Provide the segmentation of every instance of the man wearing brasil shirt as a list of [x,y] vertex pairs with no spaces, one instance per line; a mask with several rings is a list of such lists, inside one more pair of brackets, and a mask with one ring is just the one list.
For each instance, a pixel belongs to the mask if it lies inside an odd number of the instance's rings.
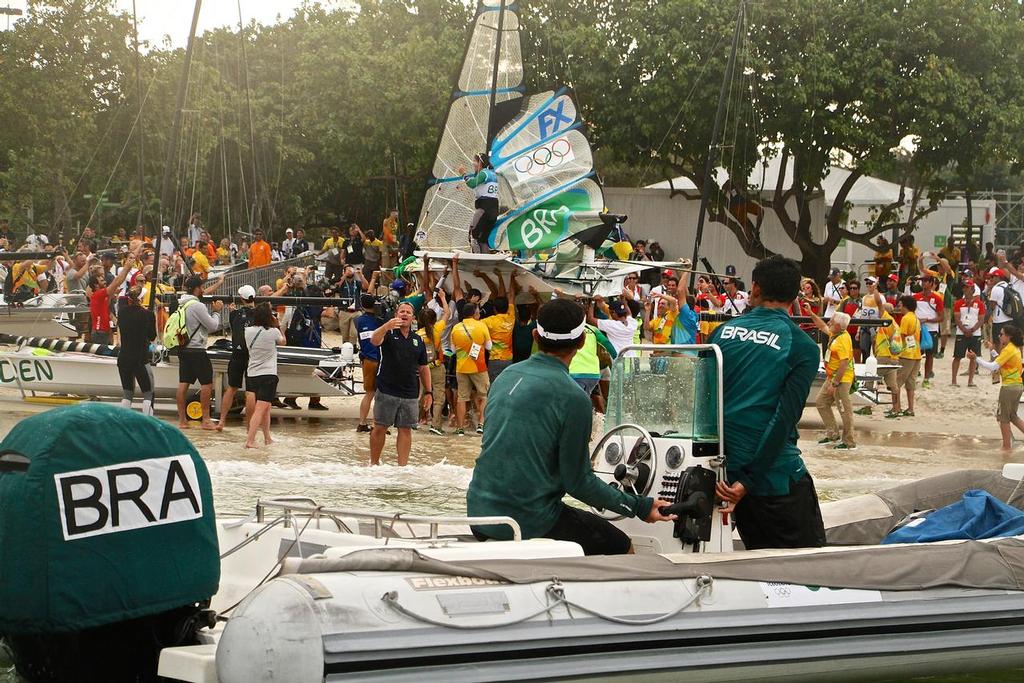
[[[586,338],[584,312],[578,304],[566,299],[555,299],[541,306],[533,334],[540,352],[505,369],[491,387],[487,408],[487,425],[466,498],[470,516],[509,516],[518,521],[525,539],[540,537],[577,542],[588,556],[632,553],[630,538],[605,519],[561,502],[566,493],[587,504],[651,522],[675,519],[660,512],[670,502],[633,495],[607,485],[591,469],[589,447],[592,419],[591,401],[569,374],[569,365]],[[498,525],[472,526],[477,539],[511,539],[511,529]]]
[[801,273],[795,261],[778,255],[760,261],[753,270],[749,312],[717,328],[709,341],[720,346],[723,356],[726,481],[718,482],[717,493],[734,511],[736,526],[747,549],[791,547],[818,547],[825,543],[824,529],[814,485],[797,448],[797,426],[820,362],[817,345],[790,319],[786,310],[799,293]]

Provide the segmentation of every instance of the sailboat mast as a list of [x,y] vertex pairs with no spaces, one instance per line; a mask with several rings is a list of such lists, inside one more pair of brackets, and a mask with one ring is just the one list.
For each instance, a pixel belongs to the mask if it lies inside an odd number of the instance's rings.
[[492,85],[489,98],[489,102],[488,131],[485,150],[480,151],[487,152],[490,148],[491,144],[496,133],[494,119],[498,81],[498,76],[503,36],[504,23],[506,0],[500,0],[499,9],[491,85]]
[[[239,20],[239,35],[244,88],[245,92],[251,155],[251,163],[254,182],[254,193],[253,207],[250,217],[250,234],[254,233],[254,228],[262,225],[261,197],[263,193],[262,181],[259,173],[258,158],[255,139],[246,49],[246,38],[241,5],[241,0],[237,0]],[[272,226],[271,224],[269,238],[273,241]]]
[[144,157],[143,122],[143,97],[141,71],[141,61],[139,45],[136,1],[132,0],[133,18],[133,38],[135,55],[134,55],[136,82],[139,101],[139,107],[137,127],[139,202],[137,217],[137,225],[142,227],[144,218],[145,192]]
[[[744,0],[740,0],[734,32],[733,41],[725,75],[721,85],[714,123],[707,156],[692,260],[691,264],[695,267],[698,261],[709,197],[716,156],[715,152],[725,106],[725,101],[735,64],[739,41],[744,21]],[[692,291],[695,284],[696,272],[690,272],[689,287]]]
[[[182,77],[179,86],[174,114],[171,134],[168,139],[168,145],[161,188],[159,220],[159,226],[168,224],[165,209],[170,203],[170,195],[171,174],[175,166],[175,156],[181,134],[182,111],[184,107],[195,38],[202,0],[196,0],[193,13],[190,31],[185,52]],[[158,275],[163,233],[162,228],[157,228],[155,245],[156,263],[152,273],[149,307],[153,311],[156,298],[156,283]]]

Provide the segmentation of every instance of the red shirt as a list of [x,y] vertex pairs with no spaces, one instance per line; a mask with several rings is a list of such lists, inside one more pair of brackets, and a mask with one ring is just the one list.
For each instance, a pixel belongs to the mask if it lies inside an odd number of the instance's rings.
[[[969,306],[963,298],[956,300],[953,307],[953,320],[954,326],[958,323],[963,322],[966,312],[964,309],[974,309],[974,315],[966,315],[967,318],[973,317],[975,321],[982,321],[986,313],[986,308],[981,298],[975,296]],[[955,335],[964,335],[959,327],[955,327]],[[973,335],[980,335],[980,326]]]
[[933,331],[939,328],[939,320],[926,322],[925,319],[933,317],[932,309],[934,309],[934,315],[941,319],[944,309],[944,300],[943,296],[934,291],[929,294],[922,291],[912,295],[919,303],[916,314],[921,321],[928,329]]
[[102,287],[95,290],[90,297],[91,329],[95,331],[107,333],[111,332],[109,296],[106,288]]

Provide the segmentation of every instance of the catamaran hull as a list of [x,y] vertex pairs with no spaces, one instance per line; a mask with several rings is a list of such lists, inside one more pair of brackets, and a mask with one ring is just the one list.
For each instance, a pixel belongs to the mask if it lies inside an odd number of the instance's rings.
[[[120,399],[122,392],[115,358],[98,356],[84,353],[53,353],[45,355],[34,355],[29,349],[0,354],[0,386],[31,392],[40,392]],[[278,393],[282,396],[328,396],[349,394],[318,376],[317,365],[278,363],[279,379]],[[173,357],[170,362],[163,361],[151,367],[156,399],[174,399],[178,384],[178,367]],[[229,354],[212,355],[216,382],[225,382]]]

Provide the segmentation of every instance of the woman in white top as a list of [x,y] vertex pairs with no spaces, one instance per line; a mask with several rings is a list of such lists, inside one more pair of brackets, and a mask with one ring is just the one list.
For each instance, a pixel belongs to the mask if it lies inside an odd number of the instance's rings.
[[253,325],[245,329],[245,339],[249,355],[247,370],[246,387],[247,391],[254,394],[256,399],[254,412],[250,419],[245,448],[255,448],[256,433],[262,429],[265,446],[273,443],[269,429],[271,404],[275,400],[278,381],[277,370],[277,346],[285,344],[285,337],[280,329],[280,325],[269,304],[264,303],[255,307],[253,318]]

